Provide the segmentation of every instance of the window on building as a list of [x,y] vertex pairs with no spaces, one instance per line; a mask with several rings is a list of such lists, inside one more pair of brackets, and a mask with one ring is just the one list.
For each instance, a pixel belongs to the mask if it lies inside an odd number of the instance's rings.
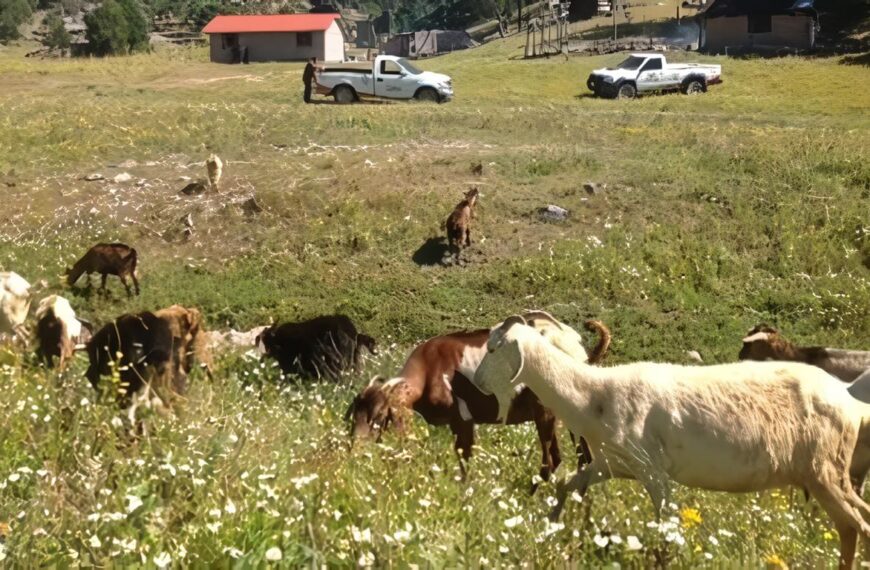
[[310,47],[313,45],[312,32],[297,32],[296,39],[297,47]]
[[761,33],[770,33],[772,30],[772,18],[770,14],[748,14],[748,33],[756,34]]
[[222,49],[230,49],[238,47],[239,42],[237,34],[221,34],[222,44]]
[[400,75],[403,69],[394,61],[388,60],[384,60],[381,64],[381,74],[396,75]]

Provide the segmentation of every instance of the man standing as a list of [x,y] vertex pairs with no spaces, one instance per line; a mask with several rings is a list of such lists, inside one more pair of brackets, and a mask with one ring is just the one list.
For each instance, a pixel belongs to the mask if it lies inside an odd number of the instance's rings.
[[310,103],[311,99],[312,83],[314,76],[315,67],[317,63],[317,58],[312,56],[306,65],[303,73],[304,93],[304,103]]

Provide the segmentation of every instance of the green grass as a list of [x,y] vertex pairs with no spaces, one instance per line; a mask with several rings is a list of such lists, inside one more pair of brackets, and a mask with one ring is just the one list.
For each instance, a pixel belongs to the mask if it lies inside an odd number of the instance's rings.
[[[81,315],[99,324],[125,311],[152,309],[177,302],[200,306],[211,328],[238,328],[338,311],[349,314],[386,349],[350,385],[302,387],[278,383],[274,368],[247,357],[224,355],[215,382],[198,381],[175,419],[150,418],[151,437],[130,443],[112,423],[113,406],[95,401],[80,360],[63,379],[35,368],[29,356],[5,353],[0,404],[0,522],[10,523],[0,565],[149,564],[166,551],[175,563],[248,567],[262,564],[268,548],[279,547],[286,565],[352,566],[362,558],[379,566],[650,565],[662,557],[679,567],[760,565],[773,554],[795,567],[834,564],[837,539],[818,510],[786,492],[739,496],[677,489],[676,509],[697,508],[703,521],[652,528],[650,502],[634,483],[614,482],[592,490],[586,503],[567,508],[564,529],[546,535],[548,483],[532,498],[526,492],[539,458],[532,427],[483,427],[468,484],[459,483],[448,430],[415,423],[412,437],[349,450],[341,416],[353,392],[373,374],[393,374],[414,342],[446,331],[487,326],[525,308],[545,308],[573,325],[591,316],[605,320],[615,333],[610,363],[649,359],[685,362],[685,350],[698,350],[708,363],[733,361],[745,330],[763,320],[777,325],[798,342],[867,349],[870,344],[870,242],[869,77],[861,66],[842,65],[838,58],[728,59],[674,53],[672,59],[721,62],[725,82],[699,97],[655,96],[629,102],[590,99],[583,84],[590,70],[617,62],[622,56],[519,61],[518,38],[420,63],[453,76],[458,98],[447,105],[301,105],[301,66],[270,64],[230,67],[209,64],[204,50],[169,52],[118,59],[67,61],[26,61],[23,47],[0,51],[0,229],[0,270],[12,270],[67,296]],[[125,240],[140,251],[143,295],[127,300],[116,282],[109,300],[61,285],[60,274],[97,240]],[[412,259],[471,184],[483,192],[468,266],[418,266]],[[227,162],[221,195],[180,198],[181,176],[203,177],[202,160],[213,151]],[[572,211],[563,224],[541,223],[535,209],[553,203]],[[92,171],[111,177],[124,170],[148,184],[82,181]],[[266,211],[246,216],[238,204],[253,195]],[[185,242],[180,218],[191,213],[197,232]],[[586,181],[608,184],[602,195],[586,195]],[[627,537],[636,536],[644,548],[630,551]],[[129,159],[138,163],[122,170],[108,166]],[[623,539],[602,547],[607,532]],[[470,173],[476,163],[485,165],[482,178]]]

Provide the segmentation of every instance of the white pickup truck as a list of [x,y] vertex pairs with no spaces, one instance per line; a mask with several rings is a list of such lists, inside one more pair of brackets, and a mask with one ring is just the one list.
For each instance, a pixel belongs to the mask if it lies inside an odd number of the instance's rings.
[[594,70],[587,79],[587,86],[596,96],[611,98],[634,98],[639,93],[656,91],[679,90],[687,94],[706,92],[707,86],[721,82],[721,65],[685,64],[668,64],[662,54],[651,54],[637,53],[632,54],[615,68],[605,68]]
[[349,103],[365,98],[410,99],[433,102],[442,102],[450,100],[453,96],[452,80],[449,76],[418,69],[409,60],[393,56],[377,56],[374,62],[349,62],[326,66],[315,72],[316,92],[323,95],[332,95],[337,103]]

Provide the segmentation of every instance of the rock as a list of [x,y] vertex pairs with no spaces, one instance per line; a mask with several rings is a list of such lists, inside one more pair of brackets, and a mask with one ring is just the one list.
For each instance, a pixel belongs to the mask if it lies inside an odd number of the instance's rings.
[[259,205],[254,197],[251,197],[241,204],[241,207],[244,213],[248,215],[253,215],[262,212],[263,208]]
[[150,187],[146,179],[140,179],[136,181],[136,186],[141,188],[142,187]]
[[121,173],[120,173],[113,178],[114,183],[122,183],[129,182],[133,177],[129,173],[125,172]]
[[699,352],[698,352],[694,350],[690,350],[685,353],[688,359],[698,363],[702,363],[704,362]]
[[592,182],[586,182],[583,187],[586,192],[591,195],[595,195],[603,193],[606,188],[607,184],[600,184]]
[[178,179],[180,181],[190,181],[191,179],[191,177],[185,175],[181,175]]
[[554,221],[558,222],[565,221],[569,215],[569,211],[556,205],[549,205],[539,209],[538,212],[542,219],[546,221]]
[[199,180],[186,185],[180,192],[189,196],[194,195],[198,195],[203,193],[207,191],[208,187],[207,183],[203,180]]
[[127,159],[122,162],[115,165],[110,165],[111,168],[126,169],[137,167],[138,165],[137,161],[131,159]]
[[93,173],[84,177],[85,182],[86,181],[98,181],[103,180],[106,178],[101,174],[97,173]]

